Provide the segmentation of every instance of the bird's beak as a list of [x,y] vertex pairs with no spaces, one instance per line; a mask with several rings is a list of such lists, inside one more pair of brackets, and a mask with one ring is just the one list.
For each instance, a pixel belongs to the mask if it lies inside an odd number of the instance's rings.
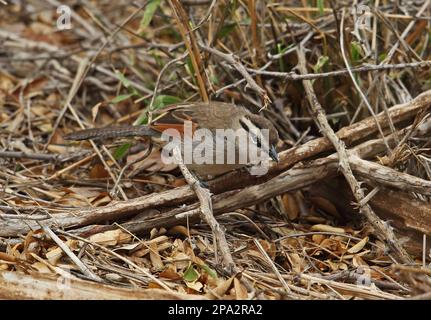
[[276,162],[279,162],[279,159],[278,154],[276,150],[274,145],[273,144],[270,148],[269,153],[270,158]]

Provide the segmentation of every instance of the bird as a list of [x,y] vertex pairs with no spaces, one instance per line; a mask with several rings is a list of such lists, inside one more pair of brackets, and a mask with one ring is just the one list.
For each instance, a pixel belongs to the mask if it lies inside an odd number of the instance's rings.
[[[278,162],[278,155],[275,147],[279,139],[278,133],[272,122],[261,115],[252,113],[244,107],[229,103],[214,101],[207,102],[179,103],[152,112],[152,119],[148,125],[125,125],[86,129],[68,134],[64,136],[64,140],[100,140],[125,137],[145,136],[150,138],[156,145],[167,146],[168,140],[162,135],[168,128],[171,132],[178,132],[183,148],[187,137],[193,138],[199,130],[204,130],[205,134],[211,134],[210,142],[223,142],[223,149],[215,147],[209,149],[210,155],[204,162],[193,159],[190,163],[186,163],[188,168],[202,180],[209,180],[236,169],[249,166],[254,161],[248,153],[252,148],[243,147],[244,141],[237,139],[232,145],[235,159],[228,158],[228,144],[226,132],[241,132],[246,134],[251,144],[257,151]],[[193,151],[204,139],[207,143],[206,138],[198,141],[191,140]],[[184,156],[185,147],[182,151]],[[265,130],[267,134],[262,134]]]

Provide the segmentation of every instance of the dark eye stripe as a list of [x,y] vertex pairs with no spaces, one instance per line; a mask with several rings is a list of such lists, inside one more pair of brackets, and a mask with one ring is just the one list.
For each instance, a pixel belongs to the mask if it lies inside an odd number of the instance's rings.
[[[260,148],[262,147],[260,137],[255,135],[254,133],[250,131],[250,129],[245,122],[241,119],[239,121],[241,126],[242,126],[244,130],[245,130],[250,134],[256,139],[256,145]],[[262,129],[259,127],[254,123],[253,123],[260,131]]]
[[249,128],[246,124],[242,119],[239,120],[241,127],[242,125],[242,128],[248,132],[249,132]]

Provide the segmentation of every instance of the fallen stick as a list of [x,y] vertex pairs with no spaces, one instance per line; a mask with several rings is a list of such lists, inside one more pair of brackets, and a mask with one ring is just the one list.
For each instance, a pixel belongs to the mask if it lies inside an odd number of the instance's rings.
[[[202,187],[197,179],[190,172],[183,162],[181,152],[179,147],[175,147],[173,151],[174,156],[184,177],[188,184],[195,193],[199,200],[200,206],[199,210],[200,216],[210,227],[214,236],[214,241],[222,256],[222,264],[230,275],[233,273],[238,271],[231,254],[226,238],[225,233],[219,223],[214,217],[212,210],[212,206],[211,195],[209,189]],[[216,261],[217,259],[217,249],[216,251]]]
[[34,273],[29,275],[18,272],[12,272],[0,271],[0,299],[25,299],[50,300],[54,299],[73,300],[98,300],[102,299],[119,300],[174,300],[187,300],[192,299],[205,300],[205,296],[178,293],[161,289],[133,289],[116,287],[75,278],[71,279],[63,279],[41,273]]
[[[169,207],[184,204],[196,199],[194,192],[187,185],[178,188],[133,199],[126,201],[116,202],[103,207],[93,208],[86,208],[54,214],[52,219],[45,220],[43,224],[51,227],[76,228],[99,223],[103,221],[113,221],[130,217],[147,209]],[[295,148],[290,149],[280,153],[280,164],[272,165],[267,176],[258,178],[254,177],[243,171],[238,171],[230,173],[209,183],[213,193],[219,193],[245,184],[252,185],[267,180],[297,163],[317,155],[322,152],[331,150],[331,146],[327,138],[318,138]],[[408,103],[394,106],[388,110],[395,125],[412,119],[418,112],[427,108],[431,105],[431,89],[421,94]],[[376,132],[374,119],[368,118],[342,129],[336,134],[348,145],[368,137]],[[38,225],[30,220],[26,222],[0,219],[0,236],[7,237],[13,237],[21,234],[25,234],[31,229],[39,229]],[[294,184],[287,184],[285,192],[295,190],[315,182],[329,175],[330,173],[317,175],[309,174],[305,167],[302,172],[296,170],[289,173]],[[364,149],[361,153],[361,158],[372,156],[382,147],[378,140],[374,140],[357,147]],[[382,113],[376,116],[379,122],[383,123],[387,116]],[[314,170],[314,166],[320,167],[318,164],[310,164],[308,170]],[[426,134],[427,130],[422,130],[418,135]],[[160,226],[159,222],[154,222],[154,226]],[[301,174],[305,180],[301,182]],[[166,218],[162,216],[161,221]]]
[[[337,152],[339,160],[339,167],[349,185],[352,192],[359,207],[359,213],[365,217],[375,230],[375,234],[380,240],[384,241],[389,248],[394,252],[400,262],[407,263],[411,263],[412,259],[402,246],[396,237],[392,229],[379,218],[369,204],[362,202],[366,196],[364,190],[359,183],[353,173],[349,159],[345,143],[338,137],[330,126],[323,108],[320,104],[314,91],[311,80],[304,80],[303,82],[312,116],[316,124],[323,132],[326,137],[330,140]],[[307,73],[305,54],[303,48],[297,50],[298,62],[298,67],[303,75]],[[383,137],[385,144],[387,144],[385,136]]]
[[[228,212],[260,203],[281,194],[303,188],[324,179],[338,174],[339,166],[339,159],[335,154],[324,158],[315,160],[305,165],[293,167],[268,181],[258,185],[248,187],[241,190],[230,191],[213,196],[213,212],[215,216]],[[379,148],[373,149],[367,141],[365,148],[362,144],[348,153],[351,160],[360,160],[352,166],[354,172],[375,184],[382,184],[405,191],[420,192],[431,195],[431,182],[395,170],[376,163],[364,160],[358,157],[374,156],[374,152],[378,152]],[[198,204],[194,203],[189,205],[163,213],[156,217],[125,223],[121,225],[137,235],[155,228],[163,227],[167,228],[187,223],[187,218],[190,224],[199,220]],[[376,139],[374,144],[379,145],[384,144],[380,139]],[[393,136],[388,136],[388,142],[394,143]],[[377,173],[376,175],[370,173],[370,168]]]

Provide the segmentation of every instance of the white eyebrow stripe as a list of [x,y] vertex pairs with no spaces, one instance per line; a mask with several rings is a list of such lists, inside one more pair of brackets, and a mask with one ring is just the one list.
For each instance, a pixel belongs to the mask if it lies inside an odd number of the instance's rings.
[[247,131],[251,132],[257,135],[260,134],[260,129],[252,122],[249,119],[245,118],[241,118],[240,121],[242,121],[246,126],[248,130]]
[[267,141],[264,137],[260,128],[258,127],[251,121],[247,118],[244,117],[239,120],[248,128],[243,130],[249,131],[247,132],[254,134],[259,141],[262,149],[269,151],[269,141]]

